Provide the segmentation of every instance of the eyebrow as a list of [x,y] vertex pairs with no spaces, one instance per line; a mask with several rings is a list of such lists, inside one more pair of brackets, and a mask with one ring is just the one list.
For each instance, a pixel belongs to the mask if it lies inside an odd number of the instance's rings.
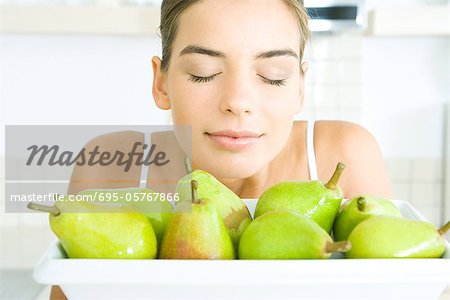
[[[225,53],[215,50],[195,45],[188,45],[180,52],[179,56],[190,54],[200,54],[207,55],[213,57],[224,58],[226,57]],[[289,49],[280,49],[278,50],[272,50],[259,53],[253,58],[258,59],[263,59],[275,57],[286,56],[293,57],[299,60],[298,55],[293,50]]]
[[201,54],[210,56],[215,57],[224,58],[226,57],[224,53],[216,50],[210,49],[203,47],[195,45],[188,45],[180,52],[179,56],[185,55],[188,54]]
[[293,50],[289,49],[281,49],[279,50],[272,50],[265,52],[260,53],[255,56],[255,59],[270,58],[275,57],[286,56],[293,57],[297,59],[298,59],[298,56]]

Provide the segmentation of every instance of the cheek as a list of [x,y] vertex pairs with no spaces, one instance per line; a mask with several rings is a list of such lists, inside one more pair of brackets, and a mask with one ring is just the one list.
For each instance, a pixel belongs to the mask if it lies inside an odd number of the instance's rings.
[[290,112],[286,112],[278,117],[272,119],[272,124],[268,124],[269,126],[268,136],[271,147],[279,149],[285,144],[290,134],[293,122],[293,118]]
[[276,101],[279,104],[275,105],[272,105],[266,109],[265,114],[265,120],[267,121],[268,139],[271,148],[276,149],[275,151],[280,150],[289,138],[294,120],[294,117],[300,106],[300,100],[297,96],[290,93],[284,93],[284,98],[278,97]]
[[208,109],[209,106],[205,103],[205,95],[198,93],[197,89],[191,87],[193,85],[188,82],[184,82],[179,79],[178,82],[179,82],[172,90],[171,88],[170,96],[172,107],[172,111],[173,119],[175,124],[190,124],[195,123],[199,115],[204,113],[205,109]]
[[297,94],[293,94],[292,91],[273,95],[273,98],[268,98],[266,97],[267,105],[264,106],[264,111],[267,120],[269,120],[274,124],[270,124],[275,127],[284,126],[283,124],[286,124],[291,122],[301,106],[301,102],[300,98]]

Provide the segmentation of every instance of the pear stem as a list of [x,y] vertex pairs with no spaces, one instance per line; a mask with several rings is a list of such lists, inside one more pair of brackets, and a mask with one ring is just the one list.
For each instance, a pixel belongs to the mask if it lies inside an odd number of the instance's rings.
[[366,199],[364,197],[360,197],[356,199],[357,203],[357,208],[360,212],[364,212],[366,209]]
[[351,248],[351,243],[348,241],[330,242],[327,241],[326,243],[325,250],[326,253],[341,252],[348,252]]
[[198,204],[199,203],[201,202],[198,199],[197,193],[198,183],[196,180],[191,180],[191,184],[192,198],[192,203]]
[[60,213],[59,209],[57,207],[53,206],[48,206],[31,202],[29,202],[27,206],[27,208],[34,210],[39,211],[50,213],[55,216],[58,216]]
[[441,227],[438,231],[440,235],[445,235],[447,232],[448,231],[450,230],[450,221],[448,221],[445,225]]
[[332,176],[331,178],[325,185],[326,188],[332,190],[336,190],[337,185],[339,180],[342,173],[345,168],[345,164],[341,162],[339,162],[336,167],[335,171]]
[[186,156],[184,160],[184,162],[186,174],[191,174],[192,172],[192,168],[190,162],[190,160],[188,156]]

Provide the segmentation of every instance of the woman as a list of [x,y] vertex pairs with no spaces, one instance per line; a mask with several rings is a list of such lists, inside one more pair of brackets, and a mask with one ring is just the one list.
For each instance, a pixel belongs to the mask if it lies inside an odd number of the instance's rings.
[[[162,110],[171,110],[174,125],[192,125],[192,168],[207,170],[242,198],[258,198],[263,191],[275,183],[286,180],[302,180],[319,179],[327,182],[339,161],[346,163],[346,169],[339,183],[347,199],[361,193],[369,193],[387,197],[391,196],[387,173],[379,147],[371,134],[359,125],[338,121],[319,121],[315,122],[293,121],[294,115],[302,111],[304,99],[304,83],[308,67],[307,62],[302,62],[305,46],[310,36],[306,11],[302,4],[295,0],[182,0],[163,0],[161,10],[162,59],[156,56],[152,58],[153,74],[153,95],[156,105]],[[118,166],[96,168],[76,167],[73,178],[106,178],[123,179],[122,183],[111,184],[107,187],[122,187],[139,182],[141,169],[138,165],[125,174]],[[96,138],[90,145],[102,144],[106,148],[115,149],[119,138],[125,146],[143,139],[143,135],[131,132],[123,132]],[[87,184],[75,184],[73,179],[69,192],[73,193],[94,186]],[[182,167],[183,151],[177,150],[174,154]],[[157,178],[158,169],[150,169],[151,178]]]
[[[167,0],[162,2],[161,31],[163,49],[162,58],[153,57],[152,61],[154,74],[153,93],[156,105],[162,109],[172,109],[174,124],[188,124],[192,126],[193,168],[207,170],[243,198],[257,198],[265,189],[282,180],[309,180],[314,172],[314,161],[308,161],[306,141],[307,121],[293,121],[294,115],[302,111],[304,96],[304,81],[308,67],[307,63],[302,61],[305,45],[309,37],[306,12],[302,4],[294,0],[271,0],[235,1],[191,0],[185,1]],[[376,141],[364,128],[347,122],[321,121],[314,124],[314,146],[318,178],[325,181],[330,177],[339,161],[346,163],[346,169],[340,183],[347,198],[364,192],[387,196],[391,195],[385,166]],[[244,136],[237,139],[232,136]]]
[[[308,67],[307,63],[302,61],[305,45],[309,37],[306,12],[302,4],[295,0],[163,0],[161,10],[162,60],[155,56],[152,61],[154,75],[153,84],[153,94],[156,105],[161,109],[172,111],[174,125],[192,125],[192,167],[210,172],[242,198],[258,198],[263,191],[275,183],[285,180],[304,180],[317,179],[327,181],[340,160],[347,165],[340,182],[346,199],[361,193],[369,193],[387,197],[391,196],[387,173],[379,147],[371,134],[360,126],[348,122],[328,121],[309,122],[293,120],[294,115],[301,112],[304,99],[304,82]],[[135,165],[126,173],[121,166],[111,165],[106,167],[88,166],[75,166],[68,193],[75,193],[86,188],[118,188],[138,185],[141,178],[148,176],[146,169]],[[145,142],[143,134],[135,132],[119,132],[97,137],[85,146],[87,152],[99,146],[104,150],[127,152],[137,142]],[[175,178],[181,177],[184,154],[173,135],[152,134],[152,143],[163,145],[180,169],[167,171],[161,168],[150,168],[149,179],[165,178],[159,174],[165,172]],[[64,297],[58,287],[53,287],[51,299]]]

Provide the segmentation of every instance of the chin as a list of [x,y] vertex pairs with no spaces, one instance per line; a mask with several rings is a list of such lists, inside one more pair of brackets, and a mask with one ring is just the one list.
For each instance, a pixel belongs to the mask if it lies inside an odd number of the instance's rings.
[[258,172],[265,164],[255,157],[250,158],[246,156],[241,154],[221,155],[217,155],[217,157],[208,157],[207,155],[203,155],[203,153],[199,153],[200,160],[195,160],[195,167],[202,170],[206,171],[216,177],[221,178],[247,178],[252,176]]

